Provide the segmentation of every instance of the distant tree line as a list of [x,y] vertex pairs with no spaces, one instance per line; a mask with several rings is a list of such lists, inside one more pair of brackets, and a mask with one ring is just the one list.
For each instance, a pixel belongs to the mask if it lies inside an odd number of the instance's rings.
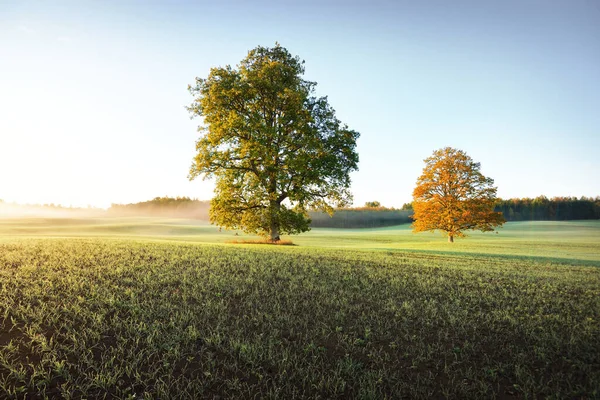
[[[500,199],[495,210],[502,212],[507,221],[600,219],[600,197],[591,198],[587,197],[560,197],[548,198],[544,196],[529,198]],[[367,202],[363,207],[336,209],[333,216],[323,212],[315,211],[309,211],[309,216],[312,220],[311,227],[345,228],[372,228],[399,225],[413,222],[411,218],[412,213],[412,203],[405,203],[400,209],[383,207],[378,201]],[[209,221],[208,210],[211,202],[183,197],[157,197],[152,200],[129,204],[112,204],[108,212],[115,215],[149,215],[180,218],[190,218]]]
[[20,204],[12,202],[6,202],[0,199],[0,217],[6,216],[17,217],[29,217],[33,218],[40,217],[58,217],[62,218],[75,217],[95,217],[103,215],[106,210],[89,206],[85,208],[80,207],[66,206],[51,203],[49,204]]
[[411,223],[410,215],[412,214],[412,210],[408,209],[400,209],[383,207],[379,201],[369,201],[362,207],[337,209],[332,216],[326,213],[315,211],[308,212],[312,221],[310,227],[344,228],[372,228],[390,226]]
[[413,222],[410,218],[411,211],[392,209],[377,209],[358,208],[354,209],[346,209],[336,210],[331,218],[328,214],[320,212],[308,212],[311,219],[311,227],[348,228],[372,228],[399,225]]
[[[558,197],[548,198],[545,196],[539,196],[535,198],[521,198],[499,199],[495,207],[495,211],[502,212],[507,221],[548,220],[573,220],[600,219],[600,195],[594,198],[583,196],[579,198],[575,197]],[[412,210],[412,203],[407,203],[403,205],[402,210]]]
[[[364,207],[336,209],[333,215],[318,211],[309,211],[309,216],[312,220],[311,227],[354,228],[369,228],[398,225],[412,222],[409,216],[413,213],[409,210],[400,210],[381,206],[379,202],[367,202]],[[157,197],[149,201],[127,204],[112,204],[108,211],[110,214],[122,216],[154,216],[190,218],[208,221],[209,217],[208,211],[210,206],[210,202],[184,197]]]
[[[567,220],[600,219],[600,197],[558,197],[548,198],[544,196],[534,198],[499,199],[494,210],[502,212],[507,221],[550,220]],[[315,211],[309,211],[309,216],[312,220],[311,227],[350,228],[373,228],[412,223],[412,203],[406,203],[399,209],[383,207],[378,201],[368,202],[362,207],[336,209],[332,217],[323,212]],[[158,216],[178,218],[188,218],[208,221],[210,202],[186,197],[157,197],[149,201],[127,204],[112,204],[108,211],[109,214],[123,216]],[[22,209],[30,212],[48,210],[52,210],[68,212],[94,212],[98,214],[105,211],[100,209],[68,207],[54,204],[21,205],[3,202],[2,206],[17,210]]]
[[211,202],[194,199],[187,197],[166,197],[155,197],[154,199],[142,202],[126,204],[112,204],[108,211],[110,213],[116,215],[145,216],[143,215],[183,218],[189,218],[209,221],[208,212]]
[[21,204],[13,202],[6,202],[2,199],[0,199],[0,205],[7,207],[19,208],[28,209],[52,210],[63,211],[86,211],[91,210],[98,211],[103,209],[90,206],[84,207],[69,206],[65,206],[60,204],[49,203],[45,204],[36,204],[38,203],[30,204],[31,203]]
[[501,211],[507,221],[542,220],[569,220],[600,219],[600,197],[590,198],[592,197],[554,197],[550,199],[544,196],[539,196],[535,198],[517,198],[505,200],[500,200],[496,207],[496,211]]

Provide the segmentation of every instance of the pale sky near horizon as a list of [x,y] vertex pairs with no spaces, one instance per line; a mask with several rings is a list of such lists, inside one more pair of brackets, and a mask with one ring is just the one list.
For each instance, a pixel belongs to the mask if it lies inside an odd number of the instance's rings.
[[414,185],[424,166],[423,159],[439,148],[449,146],[462,149],[482,165],[482,172],[495,180],[500,197],[600,196],[600,2],[595,0],[421,1],[182,1],[26,1],[0,0],[0,200],[23,203],[56,203],[66,205],[107,207],[112,203],[130,203],[167,195],[211,199],[213,183],[198,179],[189,183],[187,175],[194,154],[197,120],[190,120],[185,107],[192,99],[186,88],[196,76],[206,77],[211,66],[235,65],[256,45],[272,46],[276,41],[307,62],[305,78],[316,82],[319,95],[327,95],[340,120],[362,133],[358,143],[359,171],[351,175],[355,206],[374,199],[395,208],[410,200]]

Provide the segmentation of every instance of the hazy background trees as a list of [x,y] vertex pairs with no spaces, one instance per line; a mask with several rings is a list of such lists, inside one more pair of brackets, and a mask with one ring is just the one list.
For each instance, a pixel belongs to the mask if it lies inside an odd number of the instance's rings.
[[[7,216],[58,216],[63,217],[92,216],[96,217],[109,216],[154,216],[195,219],[201,221],[209,221],[208,211],[211,201],[194,199],[187,197],[172,197],[166,196],[129,204],[112,204],[109,209],[72,207],[52,204],[19,204],[0,201],[0,214]],[[500,211],[508,221],[531,221],[535,220],[554,221],[600,219],[600,197],[552,197],[539,196],[535,198],[521,198],[499,199],[494,211]],[[333,215],[317,211],[309,211],[312,227],[347,228],[374,228],[412,223],[412,203],[406,203],[399,209],[382,206],[376,208],[358,207],[337,209]]]
[[337,209],[332,216],[322,212],[310,211],[309,215],[312,221],[310,226],[314,227],[355,229],[353,228],[373,228],[391,226],[412,223],[410,216],[414,213],[412,211],[381,207],[379,208],[372,208],[360,207],[358,208],[351,208]]
[[500,200],[496,206],[496,210],[502,212],[505,217],[508,221],[547,220],[569,220],[600,219],[600,197],[590,198],[592,197],[558,197],[548,198],[544,196],[539,196],[535,198],[517,198]]
[[[494,211],[501,211],[508,221],[520,221],[543,220],[551,221],[572,220],[600,219],[600,197],[591,198],[587,197],[558,197],[548,198],[544,196],[533,198],[521,198],[499,199]],[[333,215],[313,210],[309,212],[312,227],[351,228],[371,228],[398,225],[412,222],[412,203],[406,203],[399,209],[381,206],[376,208],[365,207],[343,208],[337,209]],[[108,212],[117,215],[155,215],[197,219],[205,221],[209,221],[208,210],[210,204],[209,200],[200,200],[187,197],[157,197],[149,201],[127,204],[113,204]],[[64,211],[70,209],[62,206],[53,206],[58,210]],[[40,206],[48,211],[54,207],[50,205]]]
[[112,204],[108,211],[110,215],[129,216],[154,216],[180,218],[187,218],[208,221],[209,219],[208,213],[210,202],[186,197],[156,197],[151,200],[136,203],[124,204]]

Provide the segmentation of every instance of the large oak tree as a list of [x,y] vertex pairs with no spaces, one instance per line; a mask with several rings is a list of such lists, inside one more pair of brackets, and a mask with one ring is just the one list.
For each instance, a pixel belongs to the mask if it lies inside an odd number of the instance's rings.
[[464,237],[466,230],[492,231],[506,221],[501,213],[493,211],[497,200],[496,196],[497,188],[493,186],[493,179],[483,176],[480,171],[480,164],[473,161],[464,151],[447,147],[434,152],[432,156],[424,160],[426,165],[421,176],[418,178],[417,185],[413,192],[413,199],[414,219],[413,228],[415,232],[440,230],[447,233],[449,242],[453,242],[455,237]]
[[206,79],[196,78],[195,85],[188,88],[195,99],[188,109],[192,115],[204,118],[198,129],[201,135],[196,144],[197,152],[188,177],[216,178],[215,197],[211,200],[210,221],[224,227],[269,236],[272,241],[278,241],[281,234],[294,234],[309,230],[308,208],[318,209],[331,213],[334,207],[342,207],[351,203],[349,173],[358,169],[358,155],[355,149],[359,133],[340,123],[326,97],[315,96],[315,83],[303,79],[305,63],[278,44],[272,48],[258,47],[250,51],[236,68],[229,66],[212,68]]

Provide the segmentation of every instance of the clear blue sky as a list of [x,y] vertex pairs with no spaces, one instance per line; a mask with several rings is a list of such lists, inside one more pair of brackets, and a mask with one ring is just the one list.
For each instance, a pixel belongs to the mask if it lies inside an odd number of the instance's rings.
[[412,1],[162,1],[0,1],[0,199],[25,203],[56,203],[79,206],[142,201],[161,195],[183,195],[204,199],[212,198],[212,182],[186,179],[194,152],[197,120],[190,120],[184,107],[192,101],[186,89],[196,76],[206,77],[210,67],[238,63],[252,47],[273,45],[277,41],[306,61],[306,78],[318,82],[317,93],[328,96],[340,119],[359,132],[360,170],[352,175],[356,206],[372,199],[396,208],[409,201],[424,160],[436,149],[446,146],[461,148],[482,165],[482,173],[495,179],[502,198],[571,195],[600,196],[600,2],[596,0]]

